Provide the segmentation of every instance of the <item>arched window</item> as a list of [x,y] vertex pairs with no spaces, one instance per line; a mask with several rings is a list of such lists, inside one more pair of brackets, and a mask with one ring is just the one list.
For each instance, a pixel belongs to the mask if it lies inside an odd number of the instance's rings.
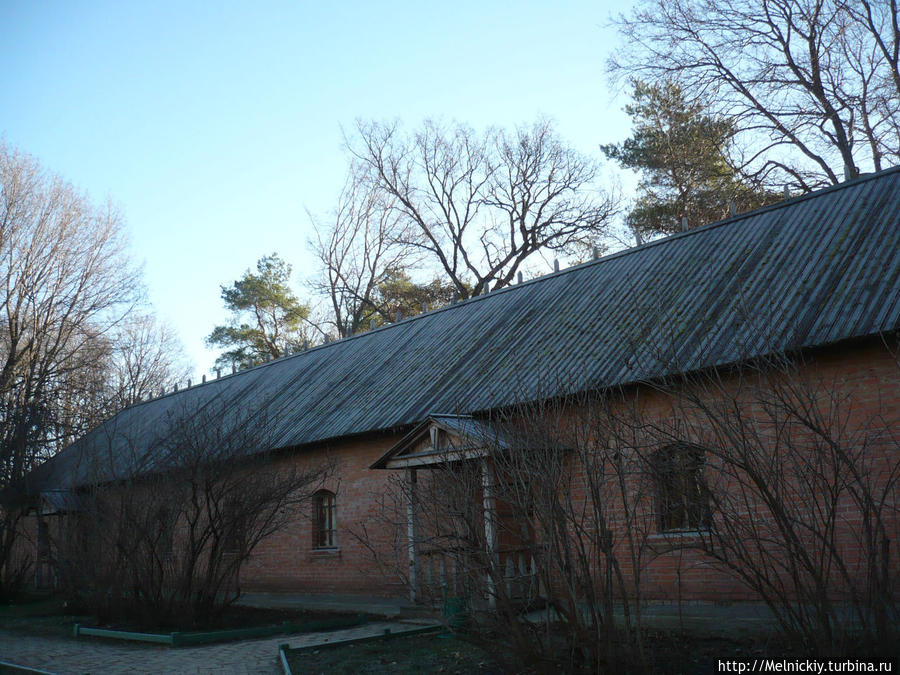
[[671,531],[697,530],[707,528],[710,523],[709,497],[704,478],[704,449],[685,443],[678,443],[662,449],[655,454],[653,464],[657,495],[657,509],[660,532]]
[[335,494],[327,490],[320,490],[313,495],[313,548],[319,549],[324,548],[332,548],[337,546],[336,537],[336,507]]

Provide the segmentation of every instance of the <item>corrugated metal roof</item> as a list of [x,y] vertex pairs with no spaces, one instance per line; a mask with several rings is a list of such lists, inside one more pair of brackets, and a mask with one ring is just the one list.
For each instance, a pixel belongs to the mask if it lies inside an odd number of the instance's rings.
[[114,447],[127,437],[132,447],[150,447],[170,415],[214,404],[224,410],[266,410],[275,447],[295,446],[379,430],[406,428],[433,413],[470,413],[563,393],[628,383],[786,350],[900,329],[900,168],[895,168],[648,244],[313,349],[128,408],[73,445],[45,469],[59,481],[73,467],[71,457],[101,446]]

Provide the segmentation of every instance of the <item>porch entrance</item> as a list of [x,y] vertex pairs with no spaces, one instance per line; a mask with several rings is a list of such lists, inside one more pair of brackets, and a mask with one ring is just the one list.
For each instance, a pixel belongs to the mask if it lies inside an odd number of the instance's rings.
[[407,579],[411,601],[441,607],[451,598],[464,598],[470,603],[495,608],[499,601],[527,605],[540,596],[535,548],[528,518],[523,514],[514,513],[502,499],[503,492],[494,471],[493,453],[508,449],[501,434],[485,423],[468,416],[432,415],[378,460],[371,468],[403,470],[405,479]]

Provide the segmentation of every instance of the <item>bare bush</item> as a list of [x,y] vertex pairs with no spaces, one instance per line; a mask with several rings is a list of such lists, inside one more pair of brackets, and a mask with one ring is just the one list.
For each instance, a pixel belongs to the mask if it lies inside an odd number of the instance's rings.
[[64,587],[91,607],[101,621],[128,620],[154,626],[201,622],[214,616],[240,596],[240,571],[260,542],[303,514],[312,497],[332,468],[324,465],[301,469],[293,462],[280,460],[268,450],[273,446],[267,432],[271,422],[262,411],[251,415],[212,404],[202,408],[186,409],[169,416],[158,439],[147,452],[132,438],[131,457],[122,457],[122,438],[113,439],[119,456],[102,455],[92,459],[82,474],[92,479],[75,490],[75,506],[57,550]]
[[[727,369],[703,371],[633,387],[520,404],[480,419],[456,416],[456,435],[442,432],[440,415],[430,445],[440,455],[396,478],[383,504],[381,531],[391,531],[395,554],[380,561],[401,574],[419,601],[446,605],[448,598],[463,597],[482,633],[506,643],[522,664],[545,669],[646,668],[652,660],[642,610],[652,594],[644,575],[653,563],[668,569],[680,604],[683,574],[699,580],[700,565],[734,594],[762,602],[770,609],[782,637],[798,649],[824,658],[879,653],[890,646],[898,620],[896,542],[900,531],[896,411],[845,382],[846,372],[795,356],[772,357]],[[898,379],[889,367],[879,375],[888,386]]]
[[[518,405],[479,422],[462,416],[463,434],[433,434],[443,460],[395,478],[380,513],[381,529],[393,531],[394,557],[379,556],[385,567],[401,574],[419,601],[448,605],[448,598],[464,601],[481,633],[507,644],[519,664],[555,672],[559,667],[593,670],[603,664],[637,667],[644,662],[641,624],[642,570],[650,553],[647,538],[654,523],[640,457],[626,450],[645,441],[626,393],[618,392],[613,396],[581,395],[566,399]],[[359,539],[372,542],[365,532]]]
[[[800,357],[768,359],[729,377],[713,372],[691,376],[669,391],[680,426],[676,436],[703,448],[705,456],[705,490],[712,516],[690,546],[698,548],[748,588],[771,609],[784,635],[823,656],[847,655],[861,640],[869,649],[889,645],[898,616],[896,547],[900,525],[898,484],[900,461],[896,456],[898,422],[879,405],[866,407],[845,384],[844,375],[825,377]],[[671,428],[656,427],[661,439],[676,440]]]

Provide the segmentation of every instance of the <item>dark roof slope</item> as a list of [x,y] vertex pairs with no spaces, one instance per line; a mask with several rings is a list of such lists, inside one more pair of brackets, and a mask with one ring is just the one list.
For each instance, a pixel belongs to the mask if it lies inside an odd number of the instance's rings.
[[468,413],[571,391],[621,384],[787,350],[899,329],[900,321],[900,174],[899,167],[648,244],[307,351],[128,408],[74,444],[41,472],[55,484],[71,471],[72,456],[127,438],[130,444],[147,445],[176,411],[212,404],[228,409],[267,410],[275,447],[293,446],[414,424],[432,413]]

